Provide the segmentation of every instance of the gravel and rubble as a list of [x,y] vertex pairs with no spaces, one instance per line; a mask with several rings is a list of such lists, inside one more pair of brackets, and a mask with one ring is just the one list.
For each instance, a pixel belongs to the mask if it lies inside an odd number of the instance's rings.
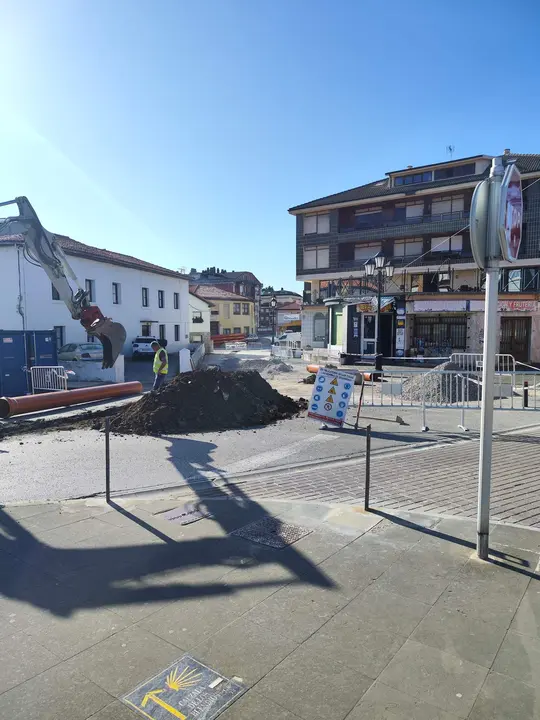
[[408,378],[403,381],[401,395],[404,400],[421,402],[425,393],[426,403],[449,404],[465,401],[475,401],[481,399],[481,391],[480,376],[474,377],[469,373],[464,373],[459,364],[449,361],[437,366],[430,371]]

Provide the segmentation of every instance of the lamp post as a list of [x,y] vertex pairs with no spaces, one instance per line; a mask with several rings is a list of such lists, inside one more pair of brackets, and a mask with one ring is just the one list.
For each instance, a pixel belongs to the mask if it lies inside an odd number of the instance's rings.
[[379,252],[372,258],[367,261],[364,266],[366,277],[375,277],[377,281],[377,309],[376,332],[376,363],[381,354],[380,326],[381,304],[381,297],[384,286],[384,278],[393,278],[394,269],[393,265],[388,261],[383,253]]
[[276,320],[276,314],[277,300],[275,296],[274,294],[270,302],[270,305],[272,309],[272,346],[273,346],[275,342]]

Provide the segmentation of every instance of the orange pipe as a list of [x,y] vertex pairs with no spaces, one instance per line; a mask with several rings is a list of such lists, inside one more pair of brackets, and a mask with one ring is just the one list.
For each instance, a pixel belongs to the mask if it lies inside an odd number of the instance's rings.
[[[320,366],[311,364],[307,366],[307,370],[309,373],[316,374],[319,370]],[[365,381],[369,381],[373,379],[372,377],[372,373],[368,372],[361,373],[357,371],[358,374],[362,375]],[[345,367],[345,371],[346,371],[350,368]]]
[[135,381],[101,386],[97,386],[64,391],[52,392],[34,395],[0,398],[0,418],[5,418],[25,413],[88,402],[97,400],[142,393],[143,388],[140,382]]

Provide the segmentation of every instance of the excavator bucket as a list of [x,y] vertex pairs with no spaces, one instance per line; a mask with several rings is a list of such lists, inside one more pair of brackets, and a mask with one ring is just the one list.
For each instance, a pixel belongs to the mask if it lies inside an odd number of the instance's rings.
[[83,326],[89,335],[95,335],[101,341],[103,348],[103,368],[109,368],[113,366],[124,345],[126,338],[126,330],[122,325],[103,315],[97,306],[86,306],[81,312],[80,321]]
[[103,349],[103,368],[109,368],[113,366],[118,356],[121,352],[126,339],[126,330],[121,324],[113,321],[106,317],[100,324],[99,328],[94,333],[102,343]]

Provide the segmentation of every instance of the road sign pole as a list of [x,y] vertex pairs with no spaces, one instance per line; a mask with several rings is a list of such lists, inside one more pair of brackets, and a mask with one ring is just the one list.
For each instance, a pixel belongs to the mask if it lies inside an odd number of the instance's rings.
[[491,478],[494,386],[494,377],[496,350],[497,328],[498,281],[500,248],[498,228],[499,222],[499,210],[501,198],[501,185],[503,172],[502,159],[498,157],[493,159],[489,183],[489,196],[487,226],[486,263],[485,267],[486,277],[482,387],[479,470],[477,536],[477,555],[487,561],[489,552],[489,529]]

